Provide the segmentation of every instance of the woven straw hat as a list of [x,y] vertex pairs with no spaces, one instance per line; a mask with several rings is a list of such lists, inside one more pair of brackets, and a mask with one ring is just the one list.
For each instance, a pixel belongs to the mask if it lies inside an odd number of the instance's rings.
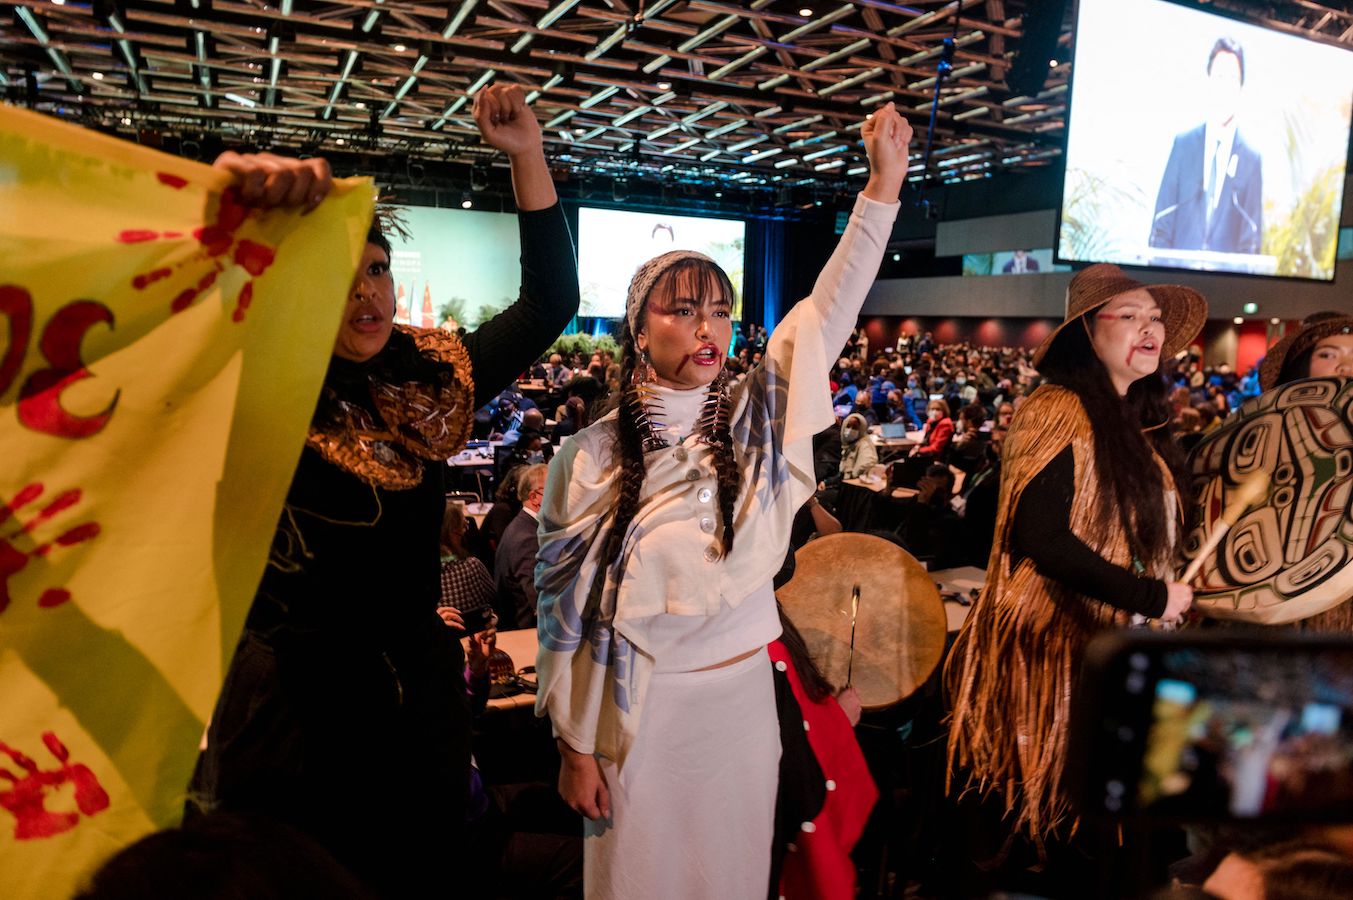
[[1327,312],[1314,314],[1303,321],[1303,327],[1274,344],[1267,353],[1260,367],[1259,376],[1261,390],[1266,391],[1276,386],[1282,371],[1288,360],[1294,358],[1312,347],[1322,339],[1338,334],[1353,334],[1353,316],[1340,313]]
[[1077,273],[1068,285],[1065,320],[1035,350],[1032,361],[1036,369],[1061,331],[1080,317],[1104,305],[1119,295],[1141,288],[1147,290],[1161,309],[1165,331],[1161,359],[1169,359],[1185,348],[1201,328],[1206,318],[1207,304],[1203,296],[1195,290],[1181,285],[1157,285],[1145,284],[1125,275],[1118,266],[1110,264],[1095,264]]

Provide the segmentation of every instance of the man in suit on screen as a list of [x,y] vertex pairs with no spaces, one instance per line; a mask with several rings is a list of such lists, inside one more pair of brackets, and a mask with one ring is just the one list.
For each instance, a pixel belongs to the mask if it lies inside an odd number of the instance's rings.
[[1039,264],[1037,260],[1030,256],[1026,250],[1015,250],[1012,259],[1006,262],[1001,270],[1005,274],[1019,274],[1039,271]]
[[1176,136],[1158,192],[1149,244],[1155,248],[1258,254],[1262,237],[1262,168],[1260,155],[1244,138],[1237,127],[1237,112],[1245,78],[1244,51],[1237,41],[1223,36],[1213,44],[1207,63],[1211,113],[1203,124]]

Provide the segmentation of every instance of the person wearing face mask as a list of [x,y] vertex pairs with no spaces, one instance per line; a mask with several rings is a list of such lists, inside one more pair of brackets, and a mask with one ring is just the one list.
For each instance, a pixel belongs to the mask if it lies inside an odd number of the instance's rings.
[[[1068,287],[1066,320],[1036,349],[1033,360],[1046,381],[1018,408],[1004,444],[998,510],[985,587],[959,635],[944,675],[954,709],[949,744],[954,791],[971,784],[1008,814],[1005,825],[1041,851],[1047,842],[1067,838],[1076,822],[1064,786],[1070,708],[1085,647],[1098,632],[1152,619],[1175,620],[1192,605],[1192,588],[1172,581],[1182,496],[1188,482],[1170,435],[1163,363],[1189,344],[1206,318],[1206,301],[1190,287],[1139,284],[1113,265],[1098,264],[1077,273]],[[1010,678],[1010,667],[1017,659],[1021,677]]]
[[[726,273],[711,259],[690,251],[672,251],[642,264],[631,281],[621,333],[624,398],[619,408],[574,436],[551,461],[540,520],[537,714],[549,716],[561,752],[560,795],[584,817],[585,891],[590,899],[711,900],[763,897],[779,885],[772,849],[824,825],[788,823],[794,834],[775,833],[781,728],[804,730],[803,717],[779,713],[768,645],[782,633],[772,583],[788,548],[794,515],[814,491],[813,437],[835,420],[824,384],[836,352],[849,338],[886,246],[899,206],[911,129],[890,102],[861,124],[872,171],[842,237],[809,296],[794,306],[765,345],[763,359],[734,387],[724,375],[734,291]],[[852,865],[839,870],[853,883]]]
[[[255,814],[289,823],[316,839],[381,897],[420,896],[448,870],[459,870],[470,773],[470,714],[461,685],[464,656],[458,636],[436,613],[440,590],[439,532],[445,506],[444,461],[464,447],[475,413],[538,357],[578,311],[579,297],[572,241],[544,158],[540,127],[518,87],[493,85],[476,94],[473,114],[485,141],[510,158],[522,245],[522,295],[511,307],[469,335],[396,325],[389,242],[376,226],[371,229],[339,323],[333,354],[276,531],[270,557],[227,674],[190,790],[191,811]],[[262,206],[320,202],[330,183],[324,161],[227,154],[216,163],[234,174],[244,202]]]
[[955,405],[962,407],[976,402],[978,395],[977,387],[970,381],[966,372],[961,372],[956,375],[954,382],[957,400]]
[[924,459],[927,463],[942,459],[947,451],[954,436],[955,428],[950,416],[950,406],[944,399],[935,399],[930,401],[927,407],[927,417],[922,442],[910,451],[909,457]]
[[850,414],[844,421],[841,428],[842,454],[839,471],[840,480],[859,478],[868,473],[878,464],[878,456],[873,443],[868,437],[868,424],[862,415]]

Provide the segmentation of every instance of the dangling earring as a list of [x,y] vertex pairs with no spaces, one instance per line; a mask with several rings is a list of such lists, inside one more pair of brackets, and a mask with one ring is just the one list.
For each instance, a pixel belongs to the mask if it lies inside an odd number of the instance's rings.
[[631,388],[641,388],[655,381],[656,377],[648,352],[644,349],[638,351],[638,359],[633,369],[631,379]]
[[656,376],[646,350],[640,350],[638,359],[632,371],[629,387],[625,394],[625,402],[629,404],[632,419],[640,431],[644,453],[668,447],[668,443],[660,433],[665,424],[660,420],[665,411],[662,399],[653,388]]
[[731,418],[731,401],[728,370],[725,365],[710,385],[701,412],[698,425],[701,443],[726,450],[731,444],[730,424]]

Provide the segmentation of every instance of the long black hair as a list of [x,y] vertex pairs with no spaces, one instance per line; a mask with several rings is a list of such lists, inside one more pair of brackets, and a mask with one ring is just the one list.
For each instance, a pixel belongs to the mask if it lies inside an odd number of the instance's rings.
[[1182,509],[1187,507],[1188,480],[1185,473],[1183,455],[1170,438],[1168,424],[1170,410],[1163,368],[1131,383],[1125,397],[1120,397],[1092,344],[1085,316],[1061,330],[1038,367],[1045,381],[1067,388],[1077,395],[1090,421],[1095,450],[1095,476],[1108,490],[1134,554],[1145,563],[1162,558],[1172,551],[1164,501],[1163,476],[1150,451],[1154,450],[1168,464]]
[[[619,403],[618,436],[620,465],[619,490],[615,519],[607,536],[601,559],[608,565],[614,564],[619,557],[625,534],[638,510],[640,494],[646,472],[643,444],[644,433],[637,420],[638,404],[625,397]],[[699,259],[687,259],[674,264],[655,281],[635,322],[641,329],[651,298],[663,291],[675,290],[679,287],[692,290],[694,297],[717,292],[732,302],[735,295],[727,274],[716,264]],[[734,507],[741,485],[741,477],[731,440],[715,448],[714,459],[722,524],[722,548],[725,557],[732,551],[734,536]],[[635,335],[627,317],[623,323],[620,337],[621,355],[621,391],[628,391],[639,359]]]
[[788,652],[790,659],[799,675],[805,692],[811,701],[819,702],[836,693],[835,687],[826,677],[810,654],[806,641],[777,599],[776,605],[782,628],[782,632],[779,639]]

